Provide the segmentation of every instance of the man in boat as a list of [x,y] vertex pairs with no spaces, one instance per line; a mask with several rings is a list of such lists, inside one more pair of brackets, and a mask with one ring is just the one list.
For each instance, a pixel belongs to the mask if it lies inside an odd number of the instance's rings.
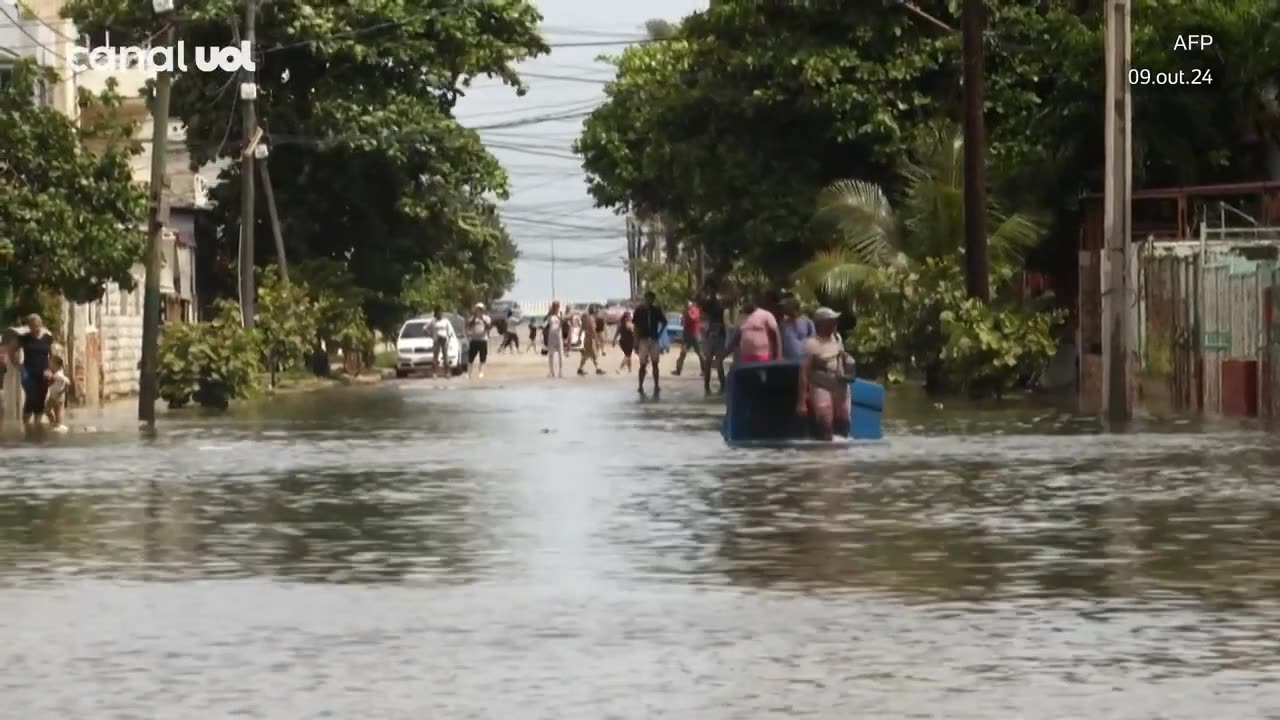
[[800,370],[796,412],[800,415],[809,415],[812,419],[816,439],[830,441],[836,436],[845,437],[849,436],[851,407],[850,387],[855,370],[835,329],[841,314],[823,306],[814,313],[815,336],[805,340]]

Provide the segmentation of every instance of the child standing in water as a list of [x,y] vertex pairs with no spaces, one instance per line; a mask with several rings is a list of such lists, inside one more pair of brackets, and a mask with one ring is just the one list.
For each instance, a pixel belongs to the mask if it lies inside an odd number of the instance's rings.
[[63,422],[63,414],[65,394],[69,385],[69,380],[64,371],[64,360],[57,355],[50,358],[49,379],[49,387],[46,405],[47,415],[54,430],[60,432],[64,432],[68,429]]

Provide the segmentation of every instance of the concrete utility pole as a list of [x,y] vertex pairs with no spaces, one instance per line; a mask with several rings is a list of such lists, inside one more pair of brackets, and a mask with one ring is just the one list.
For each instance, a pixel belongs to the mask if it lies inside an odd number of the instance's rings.
[[1109,419],[1121,421],[1131,419],[1133,412],[1133,361],[1130,351],[1131,331],[1129,273],[1129,251],[1131,240],[1132,157],[1130,140],[1131,108],[1128,78],[1131,56],[1131,9],[1127,0],[1111,0],[1108,4],[1106,23],[1106,52],[1105,179],[1104,202],[1105,248],[1101,265],[1102,279],[1103,411]]
[[[256,312],[254,272],[255,268],[255,243],[254,239],[255,201],[254,147],[257,128],[256,105],[257,88],[253,71],[245,69],[242,73],[241,95],[243,116],[243,131],[244,143],[241,160],[242,206],[241,210],[240,289],[243,321],[246,328],[253,328]],[[245,11],[245,37],[251,52],[256,58],[256,28],[257,0],[246,0]]]
[[[158,72],[155,96],[152,109],[153,119],[149,221],[145,267],[143,332],[139,390],[139,419],[150,429],[155,428],[156,416],[155,405],[158,397],[159,341],[161,308],[160,285],[164,229],[168,219],[168,209],[165,197],[165,185],[169,116],[172,76],[171,72]],[[171,23],[164,32],[164,47],[174,48],[176,32]]]
[[965,0],[963,8],[964,158],[965,253],[966,285],[969,296],[987,302],[990,298],[987,237],[985,161],[984,85],[983,0]]

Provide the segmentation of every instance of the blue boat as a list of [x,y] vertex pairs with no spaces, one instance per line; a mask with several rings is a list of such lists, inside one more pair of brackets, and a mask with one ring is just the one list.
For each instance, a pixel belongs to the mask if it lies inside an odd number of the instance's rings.
[[[763,363],[735,364],[728,374],[726,392],[727,403],[721,429],[725,441],[730,444],[788,443],[813,439],[812,420],[796,413],[800,366],[796,361],[781,360]],[[882,440],[881,418],[884,405],[884,387],[858,378],[851,382],[851,419],[849,437],[858,440]]]

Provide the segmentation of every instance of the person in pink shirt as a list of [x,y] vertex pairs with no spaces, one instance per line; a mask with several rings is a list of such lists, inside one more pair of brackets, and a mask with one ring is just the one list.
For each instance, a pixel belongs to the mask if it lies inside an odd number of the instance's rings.
[[754,362],[767,362],[779,358],[781,344],[779,327],[775,316],[761,304],[749,305],[745,310],[745,316],[739,324],[736,341],[736,355],[739,362],[749,363]]

